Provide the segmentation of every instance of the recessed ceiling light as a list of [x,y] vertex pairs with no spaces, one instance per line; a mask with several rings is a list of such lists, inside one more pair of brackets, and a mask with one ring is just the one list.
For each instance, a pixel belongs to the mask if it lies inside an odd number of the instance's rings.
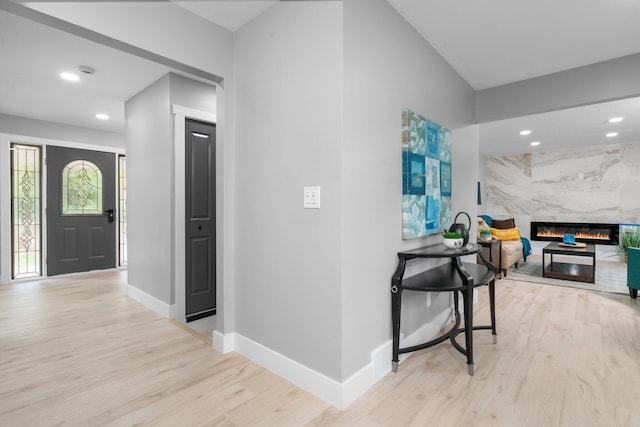
[[609,119],[608,122],[611,123],[616,123],[620,122],[625,118],[621,117],[616,117]]
[[532,146],[536,146],[540,145],[540,141],[534,141],[529,144]]
[[60,77],[66,80],[71,81],[79,81],[80,77],[75,74],[70,72],[62,72],[61,74],[60,72]]
[[108,114],[98,113],[95,117],[100,120],[108,120],[109,118]]
[[611,132],[606,134],[606,137],[610,138],[618,136],[618,133],[616,132]]
[[526,136],[531,134],[531,130],[522,130],[520,133],[521,136]]

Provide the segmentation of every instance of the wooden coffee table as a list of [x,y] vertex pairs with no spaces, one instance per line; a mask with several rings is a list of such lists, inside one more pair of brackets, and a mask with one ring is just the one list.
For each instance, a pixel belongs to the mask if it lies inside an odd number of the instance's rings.
[[[595,270],[596,266],[595,249],[595,245],[589,244],[582,248],[576,247],[570,247],[562,245],[557,242],[554,242],[547,245],[543,250],[543,257],[542,261],[543,269],[543,277],[571,280],[584,282],[595,283]],[[583,264],[567,262],[554,262],[554,255],[562,255],[576,257],[588,257],[592,259],[591,264]],[[546,256],[550,254],[550,263],[546,265]]]

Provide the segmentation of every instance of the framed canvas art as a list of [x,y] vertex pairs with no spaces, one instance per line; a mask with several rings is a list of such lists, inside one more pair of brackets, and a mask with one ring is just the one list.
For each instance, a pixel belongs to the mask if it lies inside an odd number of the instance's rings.
[[403,208],[403,239],[410,239],[437,233],[442,231],[449,225],[451,216],[451,181],[452,177],[451,160],[451,134],[449,130],[409,109],[404,109],[402,113],[402,150]]

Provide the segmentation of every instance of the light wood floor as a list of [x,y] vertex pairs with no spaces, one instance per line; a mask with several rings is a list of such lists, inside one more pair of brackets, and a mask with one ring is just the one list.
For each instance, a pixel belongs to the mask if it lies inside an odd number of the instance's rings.
[[[640,301],[621,296],[503,279],[497,282],[499,344],[493,345],[489,331],[476,332],[476,376],[468,377],[463,356],[446,344],[414,354],[347,409],[341,412],[236,354],[220,355],[199,337],[124,296],[124,273],[107,272],[22,284],[0,286],[0,426],[106,425],[121,426],[146,425],[177,426],[406,426],[640,426]],[[486,320],[486,291],[482,290],[476,316]]]

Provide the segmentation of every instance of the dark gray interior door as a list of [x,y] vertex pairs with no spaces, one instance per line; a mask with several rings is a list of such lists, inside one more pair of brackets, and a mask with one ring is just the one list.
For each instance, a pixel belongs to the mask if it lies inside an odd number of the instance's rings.
[[52,275],[112,268],[116,268],[116,212],[115,171],[116,155],[112,153],[49,146],[46,151],[47,175],[47,275]]
[[187,119],[185,123],[185,160],[186,186],[185,190],[186,246],[186,305],[185,309],[187,322],[215,314],[216,304],[216,253],[215,214],[216,210],[215,199],[215,125]]

